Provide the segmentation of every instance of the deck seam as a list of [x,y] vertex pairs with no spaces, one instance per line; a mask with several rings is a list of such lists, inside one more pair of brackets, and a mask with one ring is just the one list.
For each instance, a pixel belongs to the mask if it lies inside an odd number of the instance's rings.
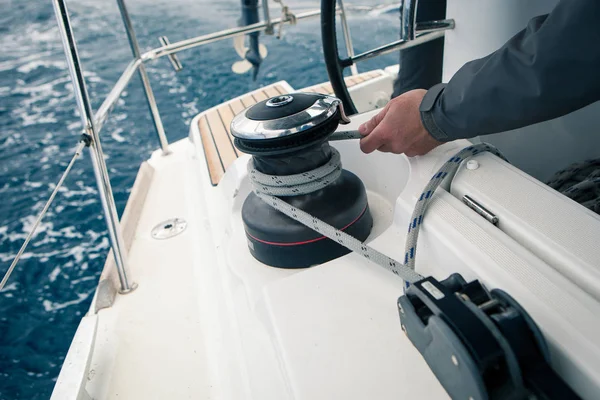
[[[207,150],[202,137],[201,131],[201,127],[200,122],[204,116],[205,115],[201,115],[199,119],[197,124],[200,135],[199,136],[202,143],[202,147],[204,155],[205,162],[209,176],[212,187],[218,185],[214,183],[208,158],[209,158],[208,155]],[[214,137],[213,139],[213,144],[214,142]]]
[[222,159],[221,154],[215,140],[212,128],[208,119],[205,113],[204,117],[208,128],[210,132],[210,135],[213,141],[213,143],[215,146],[216,151],[219,158],[219,161],[222,167],[223,172],[227,171],[226,170]]
[[236,159],[240,156],[239,155],[236,148],[233,143],[231,139],[231,134],[229,130],[225,124],[222,117],[220,109],[222,108],[220,107],[218,108],[217,109],[217,115],[218,115],[221,122],[226,131],[229,142],[233,149]]
[[240,102],[241,102],[244,107],[245,108],[251,107],[249,106],[251,105],[247,105],[244,101],[242,97],[239,97]]

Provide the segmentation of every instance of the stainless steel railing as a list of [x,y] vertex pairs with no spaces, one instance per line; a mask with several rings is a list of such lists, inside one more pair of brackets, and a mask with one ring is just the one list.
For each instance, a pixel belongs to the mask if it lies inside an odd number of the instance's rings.
[[454,20],[429,21],[421,30],[420,24],[417,24],[416,32],[420,34],[415,39],[409,40],[402,39],[359,54],[341,61],[344,66],[349,65],[353,65],[354,63],[363,61],[382,55],[412,47],[431,41],[444,36],[446,30],[454,28]]
[[73,33],[68,12],[66,7],[65,0],[52,0],[65,52],[83,127],[83,132],[91,138],[91,142],[89,148],[104,214],[109,234],[109,238],[115,259],[122,293],[127,293],[135,289],[135,285],[130,282],[128,278],[127,257],[113,195],[107,168],[105,162],[98,131],[95,126],[94,118]]
[[101,131],[108,117],[114,106],[140,66],[143,63],[141,59],[135,59],[129,63],[122,74],[113,87],[104,101],[99,108],[94,116],[94,121],[97,132]]
[[[154,124],[158,138],[158,140],[164,155],[169,154],[168,144],[161,118],[150,83],[150,81],[144,64],[140,63],[138,69],[139,73],[145,93],[148,105]],[[117,0],[118,7],[120,12],[134,58],[134,60],[141,60],[141,55],[135,31],[126,6],[124,0]]]
[[[91,138],[90,154],[114,257],[120,284],[120,294],[129,293],[138,286],[130,280],[127,262],[127,252],[123,240],[120,225],[108,172],[105,162],[100,139],[100,133],[110,113],[136,72],[140,74],[147,101],[163,155],[169,155],[168,143],[160,115],[145,67],[144,62],[177,53],[177,52],[213,42],[264,30],[269,26],[290,23],[289,19],[279,18],[238,28],[230,29],[208,35],[204,35],[170,44],[164,40],[165,45],[142,54],[140,50],[133,26],[124,0],[117,0],[134,59],[129,63],[96,113],[93,113],[73,32],[65,0],[52,0],[67,61],[77,103],[83,126],[83,132]],[[320,16],[320,11],[311,11],[295,15],[297,20]]]
[[[140,75],[149,108],[163,155],[169,155],[168,141],[144,63],[165,56],[173,56],[178,52],[217,41],[261,31],[272,33],[274,27],[320,16],[319,10],[305,12],[294,15],[285,14],[279,18],[270,18],[267,0],[263,0],[263,9],[264,21],[241,27],[229,29],[172,43],[165,38],[161,42],[162,46],[142,53],[124,0],[116,0],[126,31],[133,57],[98,110],[93,114],[73,33],[65,0],[52,0],[66,56],[83,127],[83,132],[91,138],[90,152],[100,196],[120,283],[120,293],[127,293],[135,289],[136,285],[129,278],[127,262],[127,252],[122,240],[121,230],[107,168],[105,163],[100,140],[100,133],[110,113],[136,72]],[[431,35],[421,39],[417,34],[434,32],[436,37],[443,35],[443,31],[454,28],[453,20],[433,21],[424,25],[415,23],[417,0],[404,0],[402,4],[401,31],[401,40],[355,55],[344,7],[342,0],[338,0],[337,12],[341,18],[341,23],[348,55],[349,65],[396,50],[416,45],[431,39]],[[351,73],[358,73],[354,65]]]
[[[351,36],[344,5],[342,0],[337,0],[338,7],[340,11],[342,29],[348,56],[349,58],[353,58],[355,55]],[[350,67],[351,73],[357,76],[358,72],[357,66],[354,62]]]

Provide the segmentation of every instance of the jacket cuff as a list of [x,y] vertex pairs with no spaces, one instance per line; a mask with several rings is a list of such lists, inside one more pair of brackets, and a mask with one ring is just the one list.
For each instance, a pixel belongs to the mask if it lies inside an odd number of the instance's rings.
[[433,138],[442,142],[446,142],[451,140],[447,134],[438,126],[434,119],[433,112],[434,107],[439,97],[446,87],[446,84],[440,83],[428,90],[421,103],[419,109],[423,125]]

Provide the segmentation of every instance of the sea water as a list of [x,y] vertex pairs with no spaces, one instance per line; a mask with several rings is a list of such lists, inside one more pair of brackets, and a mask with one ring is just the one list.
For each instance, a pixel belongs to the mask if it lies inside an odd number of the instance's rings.
[[[0,297],[0,399],[45,399],[49,397],[80,319],[88,310],[109,245],[89,155],[85,153],[74,167]],[[0,0],[2,11],[0,15],[0,276],[5,272],[71,157],[82,129],[52,6],[50,0]],[[283,39],[261,36],[269,51],[255,83],[248,75],[234,75],[230,66],[239,59],[229,39],[178,54],[185,69],[176,74],[166,58],[146,64],[169,141],[174,141],[187,136],[191,119],[199,112],[243,93],[285,79],[296,89],[328,80],[322,54],[319,22],[317,18],[300,22],[296,27],[286,26]],[[97,109],[132,57],[115,1],[67,0],[93,109]],[[127,88],[101,133],[102,142],[118,209],[122,212],[139,166],[158,145],[139,79],[137,76]],[[128,6],[143,51],[159,46],[158,37],[166,34],[171,42],[236,26],[240,15],[240,1],[176,0],[128,0]],[[355,11],[349,20],[357,53],[398,38],[398,14],[376,15]],[[397,55],[389,55],[358,65],[363,71],[395,64]],[[289,0],[293,12],[319,8],[319,2]],[[278,17],[277,4],[272,3],[272,17]],[[376,4],[374,0],[348,4]]]

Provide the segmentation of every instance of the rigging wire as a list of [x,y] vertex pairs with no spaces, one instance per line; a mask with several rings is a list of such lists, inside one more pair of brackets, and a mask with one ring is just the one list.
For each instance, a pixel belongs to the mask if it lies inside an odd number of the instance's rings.
[[15,257],[0,283],[0,291],[3,289],[9,278],[23,254],[41,221],[47,212],[64,181],[68,175],[73,165],[80,155],[83,148],[90,143],[83,139],[79,143],[72,158],[53,191],[27,236],[19,251]]

